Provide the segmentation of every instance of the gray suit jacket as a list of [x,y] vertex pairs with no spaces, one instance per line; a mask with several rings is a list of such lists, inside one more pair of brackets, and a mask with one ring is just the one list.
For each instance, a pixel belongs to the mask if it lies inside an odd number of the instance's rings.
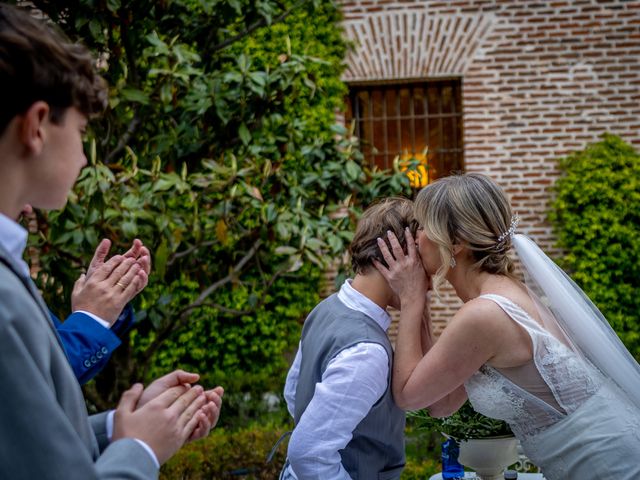
[[156,479],[159,472],[149,455],[139,443],[132,439],[122,439],[109,444],[106,439],[105,413],[88,417],[81,390],[65,355],[42,298],[30,279],[24,277],[5,250],[0,247],[0,479],[15,480],[40,480],[44,479],[77,480],[106,479],[130,480]]

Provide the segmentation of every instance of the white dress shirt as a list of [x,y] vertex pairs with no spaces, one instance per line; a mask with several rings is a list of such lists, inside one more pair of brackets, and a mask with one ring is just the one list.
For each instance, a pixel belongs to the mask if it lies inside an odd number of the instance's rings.
[[[30,273],[28,265],[23,258],[24,252],[26,248],[28,236],[28,231],[16,222],[0,212],[0,244],[7,252],[15,263],[19,265],[24,275],[30,279]],[[154,452],[144,441],[134,438],[137,442],[141,444],[150,455],[158,468],[160,465]],[[113,417],[114,410],[106,417],[106,425],[108,437],[110,440],[113,430]],[[93,318],[97,320],[93,314],[88,314]]]
[[0,244],[7,252],[15,263],[21,268],[22,272],[26,277],[30,278],[30,273],[28,264],[24,261],[23,256],[27,244],[28,234],[27,230],[16,222],[0,212]]
[[[352,432],[386,391],[389,371],[389,359],[384,347],[378,343],[362,342],[343,350],[330,360],[320,382],[316,386],[314,395],[291,435],[288,450],[289,465],[283,474],[284,479],[303,480],[307,479],[346,480],[351,478],[342,465],[339,450],[344,449],[352,438]],[[386,331],[391,323],[390,314],[351,286],[351,280],[347,280],[342,286],[337,297],[346,307],[363,313],[373,319]],[[284,393],[289,413],[294,417],[296,389],[300,370],[301,352],[300,347],[287,376]]]

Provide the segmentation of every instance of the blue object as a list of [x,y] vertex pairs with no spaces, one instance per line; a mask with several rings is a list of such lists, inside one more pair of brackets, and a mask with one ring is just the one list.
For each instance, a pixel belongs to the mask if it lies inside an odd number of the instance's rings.
[[458,462],[459,450],[459,446],[455,439],[451,438],[442,443],[441,455],[442,465],[442,479],[460,479],[464,478],[464,470],[462,465]]
[[105,367],[113,352],[121,343],[120,337],[128,332],[136,320],[133,309],[129,303],[123,310],[121,314],[110,330],[105,328],[86,314],[78,312],[72,313],[63,323],[50,311],[50,316],[56,329],[70,364],[80,384],[85,384],[101,371]]

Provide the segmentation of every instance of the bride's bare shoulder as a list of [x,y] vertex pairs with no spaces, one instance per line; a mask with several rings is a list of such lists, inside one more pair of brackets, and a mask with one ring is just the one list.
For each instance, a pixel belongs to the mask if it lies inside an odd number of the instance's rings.
[[499,327],[501,323],[501,317],[506,316],[506,314],[498,304],[490,299],[481,297],[478,297],[466,302],[453,317],[452,322],[469,326],[474,326],[486,328],[492,325]]

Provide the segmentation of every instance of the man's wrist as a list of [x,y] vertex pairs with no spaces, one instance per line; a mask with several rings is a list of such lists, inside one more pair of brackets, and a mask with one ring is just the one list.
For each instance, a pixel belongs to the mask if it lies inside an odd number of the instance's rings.
[[[114,421],[115,409],[108,412],[106,419],[106,432],[109,442],[113,441],[112,440],[114,425]],[[135,438],[131,438],[142,446],[148,453],[151,457],[155,464],[157,468],[160,468],[160,464],[156,455],[152,448],[148,444],[142,440]]]

